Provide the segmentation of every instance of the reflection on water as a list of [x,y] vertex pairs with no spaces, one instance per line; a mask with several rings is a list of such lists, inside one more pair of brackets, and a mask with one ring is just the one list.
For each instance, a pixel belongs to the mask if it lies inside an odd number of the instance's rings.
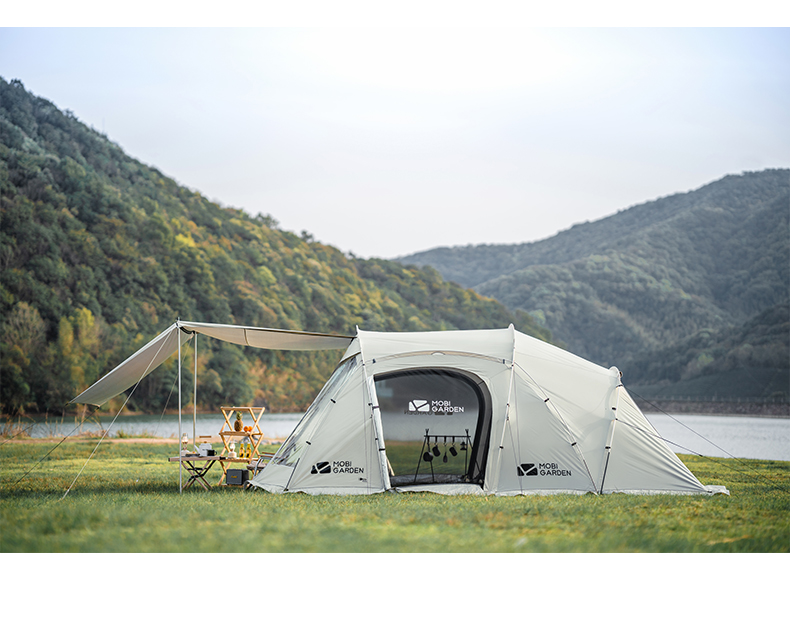
[[[790,419],[740,416],[673,415],[649,414],[648,419],[676,453],[698,453],[706,456],[768,459],[790,461]],[[172,438],[179,437],[178,416],[120,416],[110,428],[109,437],[139,435]],[[74,419],[37,419],[26,426],[32,437],[60,436],[87,431],[100,432],[110,427],[112,417],[91,418],[83,427],[77,428]],[[302,414],[264,414],[259,424],[267,438],[282,440],[288,436],[298,423]],[[199,414],[194,431],[196,436],[207,435],[216,436],[223,426],[224,418],[221,414]],[[192,415],[183,415],[182,430],[191,438],[193,431]],[[14,434],[22,428],[21,424],[6,429]]]

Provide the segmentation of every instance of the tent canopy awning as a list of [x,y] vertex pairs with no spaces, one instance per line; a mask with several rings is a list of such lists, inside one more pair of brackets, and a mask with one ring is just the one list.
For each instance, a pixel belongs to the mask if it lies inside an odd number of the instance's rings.
[[354,337],[347,336],[277,329],[183,321],[179,320],[71,401],[70,403],[100,405],[134,385],[160,365],[172,355],[194,334],[202,334],[223,341],[241,345],[274,350],[345,350]]

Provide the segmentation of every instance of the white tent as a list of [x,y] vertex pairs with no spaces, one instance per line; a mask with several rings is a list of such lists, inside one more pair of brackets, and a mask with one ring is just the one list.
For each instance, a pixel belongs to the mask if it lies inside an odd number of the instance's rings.
[[395,333],[357,331],[356,337],[178,321],[72,401],[100,405],[133,385],[176,351],[193,334],[204,334],[221,340],[258,348],[293,350],[347,349],[340,363],[299,424],[265,468],[253,478],[250,485],[274,492],[304,492],[312,494],[368,494],[386,491],[431,491],[449,494],[658,493],[687,494],[728,493],[723,486],[703,486],[659,436],[622,386],[617,368],[606,369],[513,329]]
[[272,492],[304,492],[312,494],[370,494],[387,490],[500,495],[569,493],[708,494],[728,492],[721,486],[703,486],[662,440],[622,386],[617,368],[605,369],[568,352],[510,328],[501,330],[447,331],[412,333],[357,332],[340,364],[292,434],[251,484]]

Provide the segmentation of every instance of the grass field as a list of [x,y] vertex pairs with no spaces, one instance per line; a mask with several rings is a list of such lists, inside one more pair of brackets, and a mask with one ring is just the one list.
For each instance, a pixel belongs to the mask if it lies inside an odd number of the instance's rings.
[[752,461],[680,456],[703,483],[726,485],[732,495],[700,496],[561,495],[546,497],[451,497],[426,493],[339,497],[294,494],[279,495],[226,487],[178,492],[178,466],[166,461],[175,451],[175,444],[118,441],[102,443],[68,495],[62,498],[95,446],[96,441],[67,441],[47,456],[56,443],[18,439],[0,445],[0,551],[7,553],[183,553],[187,552],[358,553],[505,553],[528,552],[648,553],[735,552],[770,553],[790,551],[790,462]]

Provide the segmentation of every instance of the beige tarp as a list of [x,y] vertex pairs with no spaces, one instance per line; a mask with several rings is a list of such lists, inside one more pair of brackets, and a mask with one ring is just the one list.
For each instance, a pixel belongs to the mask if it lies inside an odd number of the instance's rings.
[[222,341],[259,348],[277,350],[315,350],[346,349],[353,337],[308,332],[217,324],[178,321],[74,399],[71,403],[100,405],[131,387],[155,369],[178,350],[179,344],[185,343],[193,333],[203,334]]

